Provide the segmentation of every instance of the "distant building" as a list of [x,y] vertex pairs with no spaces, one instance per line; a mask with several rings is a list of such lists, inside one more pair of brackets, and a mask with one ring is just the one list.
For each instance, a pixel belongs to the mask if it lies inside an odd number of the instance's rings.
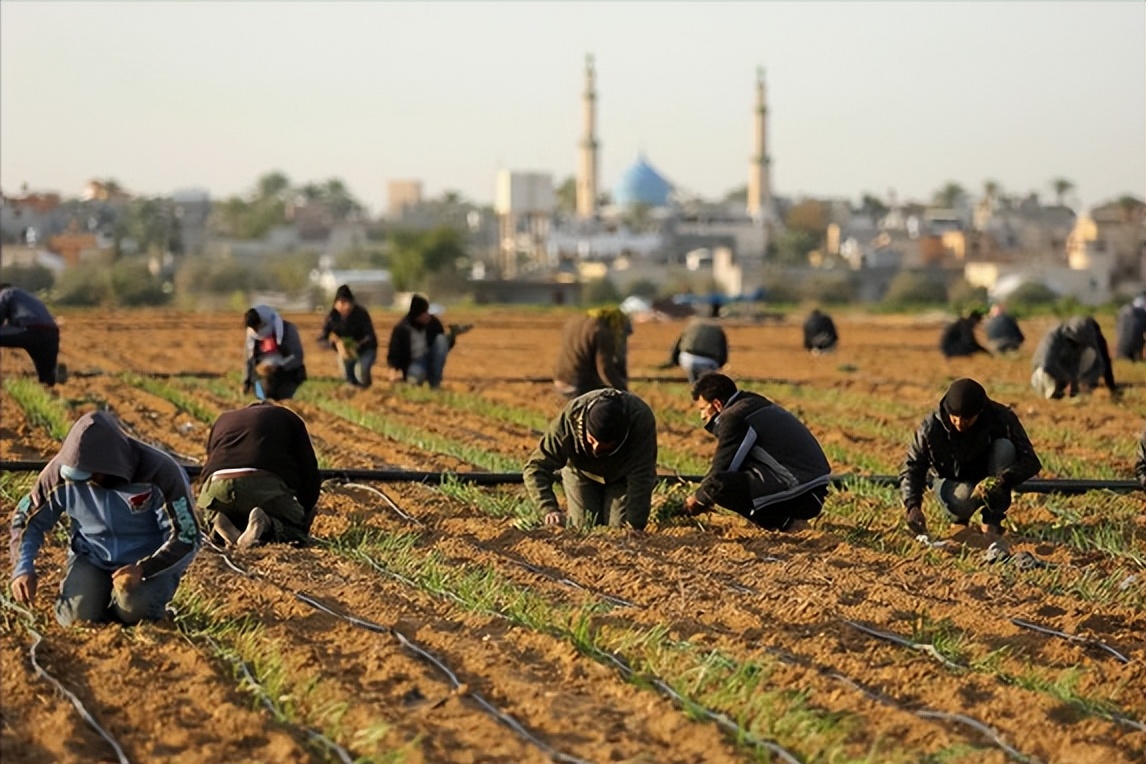
[[421,204],[423,200],[423,189],[422,182],[418,180],[393,180],[388,183],[388,217],[395,221],[401,219],[408,210]]

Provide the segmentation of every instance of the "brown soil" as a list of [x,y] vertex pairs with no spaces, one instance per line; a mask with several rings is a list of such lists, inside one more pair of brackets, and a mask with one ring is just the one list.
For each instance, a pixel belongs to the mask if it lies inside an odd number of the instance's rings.
[[[943,525],[929,504],[932,529],[955,543],[927,551],[905,534],[894,493],[836,492],[811,530],[797,534],[768,533],[722,511],[695,522],[667,518],[643,534],[522,529],[427,485],[374,484],[421,525],[405,522],[372,490],[329,483],[324,490],[314,535],[331,540],[353,526],[418,534],[417,549],[458,570],[489,569],[557,607],[589,606],[607,595],[635,604],[598,613],[592,623],[603,641],[664,626],[668,640],[767,667],[759,692],[778,691],[777,710],[799,692],[824,725],[786,728],[779,712],[744,719],[733,707],[720,710],[809,760],[938,761],[1003,762],[1005,752],[968,725],[925,713],[960,714],[991,726],[1015,751],[1044,762],[1146,761],[1146,733],[1112,715],[1146,722],[1145,505],[1141,495],[1017,496],[1011,519],[1033,533],[1074,512],[1088,528],[1106,515],[1125,517],[1131,555],[1019,534],[1014,545],[1060,567],[1028,572],[982,563],[983,537]],[[548,755],[483,711],[479,697],[511,716],[551,750],[588,761],[689,762],[756,760],[760,755],[613,667],[580,652],[565,638],[460,606],[327,548],[260,548],[234,555],[235,563],[257,575],[243,578],[209,550],[199,555],[182,587],[226,616],[251,619],[280,656],[284,674],[315,688],[299,712],[313,721],[337,705],[341,716],[325,730],[356,757],[380,760],[390,750],[413,762],[547,761]],[[1146,417],[1142,368],[1118,361],[1115,375],[1132,385],[1118,401],[1102,390],[1073,401],[1043,401],[1027,388],[1030,350],[1050,321],[1025,324],[1030,346],[1016,357],[943,360],[936,348],[941,319],[847,316],[839,319],[843,346],[832,356],[812,358],[801,349],[798,323],[730,323],[731,374],[800,415],[832,453],[834,472],[895,474],[913,430],[955,377],[974,376],[998,399],[1014,406],[1047,466],[1041,477],[1130,477],[1135,439]],[[41,553],[37,660],[76,694],[134,761],[322,761],[299,725],[266,712],[228,663],[172,623],[64,630],[53,622],[50,601],[67,551],[58,537]],[[400,426],[520,462],[537,442],[536,428],[474,411],[464,401],[483,401],[549,419],[562,403],[543,378],[551,371],[563,313],[456,310],[448,318],[477,324],[450,356],[442,398],[401,391],[383,380],[367,391],[350,391],[333,381],[334,355],[315,346],[321,315],[293,315],[305,340],[311,380],[291,406],[305,418],[325,466],[472,471],[473,463],[388,437],[330,411],[329,400]],[[58,390],[73,417],[95,407],[110,407],[133,433],[191,463],[201,461],[208,425],[161,396],[138,389],[124,374],[227,374],[222,380],[163,379],[209,413],[241,405],[242,332],[234,315],[114,312],[64,314],[62,355],[74,378]],[[111,747],[31,668],[31,634],[14,610],[1,609],[0,759],[16,762],[115,761]],[[657,379],[632,385],[658,414],[661,452],[707,459],[713,442],[699,427],[680,371],[658,369],[682,325],[640,323],[631,339],[630,373]],[[4,391],[0,396],[0,459],[48,459],[59,445]],[[874,638],[849,622],[908,637],[942,630],[963,636],[957,651],[967,671],[946,667],[930,655]],[[1020,628],[1014,617],[1100,641],[1130,658],[1125,665],[1099,648]],[[456,673],[461,689],[402,647],[393,631],[419,643]],[[392,631],[377,634],[315,609],[294,596],[299,592]],[[3,351],[3,379],[31,373],[23,352]],[[672,677],[683,692],[701,679],[695,673]],[[375,324],[383,334],[395,318],[375,310]],[[522,500],[520,486],[484,489]],[[0,508],[7,517],[16,497],[6,488]]]

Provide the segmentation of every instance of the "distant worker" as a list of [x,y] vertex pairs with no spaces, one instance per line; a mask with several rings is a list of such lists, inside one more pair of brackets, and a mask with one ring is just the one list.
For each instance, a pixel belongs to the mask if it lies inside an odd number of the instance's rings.
[[307,377],[302,342],[297,328],[293,323],[283,320],[277,311],[265,305],[259,305],[247,311],[244,318],[246,329],[246,352],[247,360],[243,386],[243,394],[250,394],[253,389],[259,399],[283,400],[291,398]]
[[686,499],[685,510],[695,515],[719,505],[738,513],[763,529],[797,532],[807,527],[807,522],[821,513],[830,482],[830,465],[817,439],[794,415],[764,396],[738,389],[734,381],[725,375],[713,373],[704,376],[693,386],[691,394],[706,430],[715,435],[718,441],[712,464],[696,492]]
[[411,300],[407,315],[392,329],[386,361],[391,370],[391,379],[398,379],[419,385],[425,383],[432,389],[440,388],[448,355],[455,346],[457,337],[471,330],[473,326],[451,324],[447,330],[436,316],[431,313],[429,300],[420,295],[414,295]]
[[377,356],[378,343],[370,315],[367,310],[357,303],[349,287],[343,284],[336,291],[332,308],[325,320],[319,338],[319,342],[331,347],[337,352],[341,369],[346,382],[353,386],[367,388],[372,384],[371,372]]
[[996,303],[991,307],[985,329],[988,346],[993,353],[1000,354],[1015,351],[1019,349],[1024,341],[1025,337],[1014,317],[1007,312],[1004,304]]
[[670,352],[670,358],[666,366],[670,367],[679,365],[688,377],[690,384],[696,382],[702,374],[721,369],[728,361],[728,344],[725,332],[716,322],[695,317],[690,319]]
[[1132,303],[1122,307],[1118,312],[1116,324],[1116,358],[1122,358],[1135,362],[1143,361],[1143,351],[1146,344],[1146,293],[1135,298]]
[[560,525],[564,520],[553,486],[560,476],[568,507],[568,525],[577,528],[605,525],[643,530],[647,523],[651,505],[651,494],[656,483],[657,441],[655,416],[648,405],[634,394],[613,389],[604,389],[589,392],[570,401],[551,423],[523,468],[523,478],[529,498],[540,510],[547,525]]
[[936,410],[924,419],[914,436],[899,474],[907,527],[915,534],[927,534],[927,526],[922,507],[928,471],[935,472],[934,493],[952,523],[967,525],[976,512],[981,512],[982,531],[992,542],[1000,540],[1004,532],[1002,524],[1011,505],[1013,488],[1040,472],[1041,464],[1017,415],[1008,407],[989,398],[984,388],[975,379],[961,378],[950,385]]
[[989,351],[978,342],[975,335],[975,328],[982,320],[982,313],[977,310],[971,310],[966,317],[962,317],[947,325],[942,332],[939,345],[940,349],[946,358],[970,356],[979,353],[989,354]]
[[245,548],[271,542],[302,544],[307,541],[319,498],[321,479],[315,453],[305,424],[299,416],[287,408],[267,400],[220,414],[210,430],[198,504],[215,542]]
[[1033,372],[1031,378],[1031,386],[1047,399],[1060,399],[1067,393],[1074,398],[1080,391],[1089,392],[1096,388],[1101,377],[1112,395],[1118,394],[1107,342],[1097,321],[1091,317],[1075,316],[1055,326],[1043,336],[1032,357]]
[[627,339],[632,333],[632,326],[628,317],[618,308],[601,308],[588,311],[585,315],[574,317],[565,324],[562,342],[555,370],[555,386],[559,393],[569,398],[582,395],[590,391],[605,388],[624,390],[628,389]]
[[64,383],[67,378],[66,366],[58,363],[60,333],[56,322],[42,301],[23,289],[6,284],[0,284],[0,347],[20,348],[25,350],[33,362],[39,382],[48,387]]
[[69,551],[64,579],[55,606],[56,618],[64,627],[80,621],[92,622],[115,621],[127,624],[162,619],[182,576],[199,549],[200,533],[193,507],[193,494],[184,469],[169,455],[126,435],[114,417],[104,410],[82,415],[71,428],[58,452],[41,472],[31,492],[18,503],[12,522],[11,553],[15,566],[10,585],[17,603],[31,604],[39,587],[34,562],[46,537],[64,513],[68,514]]
[[839,339],[836,327],[832,318],[827,314],[818,309],[813,309],[803,324],[804,346],[813,356],[833,351],[836,347]]

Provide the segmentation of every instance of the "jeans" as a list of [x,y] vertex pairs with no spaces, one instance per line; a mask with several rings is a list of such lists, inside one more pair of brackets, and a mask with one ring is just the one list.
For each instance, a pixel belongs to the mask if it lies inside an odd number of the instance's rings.
[[347,383],[362,387],[369,387],[372,383],[372,368],[377,356],[377,348],[358,352],[357,359],[345,361],[339,358],[339,367]]
[[686,373],[690,384],[695,384],[700,377],[708,372],[717,371],[720,367],[716,360],[706,357],[682,351],[680,352],[678,361],[680,366]]
[[71,552],[68,557],[66,574],[55,607],[57,621],[64,626],[70,626],[79,621],[95,622],[118,621],[128,625],[133,625],[143,620],[162,620],[165,615],[165,607],[173,597],[183,574],[193,558],[195,553],[190,554],[176,566],[155,577],[145,580],[129,592],[114,590],[112,583],[112,573],[96,565],[84,557]]
[[[936,497],[946,511],[949,521],[966,524],[978,509],[983,509],[982,518],[984,523],[997,524],[1003,520],[1011,502],[1011,493],[999,494],[994,498],[988,497],[986,502],[972,496],[974,490],[980,481],[946,479],[940,478],[935,480],[933,487]],[[1016,462],[1017,454],[1013,443],[1006,438],[993,441],[987,460],[987,474],[984,478],[998,475]]]
[[251,510],[256,507],[262,508],[270,520],[273,528],[273,537],[267,540],[283,543],[305,543],[309,537],[309,532],[314,516],[314,511],[308,512],[300,505],[289,486],[277,475],[261,472],[255,474],[223,479],[209,478],[198,495],[197,504],[203,512],[208,534],[212,533],[215,516],[222,513],[240,532],[246,528]]
[[415,384],[428,383],[429,387],[434,389],[439,388],[443,377],[444,368],[449,351],[449,339],[442,333],[436,337],[424,356],[412,361],[407,370],[407,381]]
[[583,528],[601,525],[612,527],[620,527],[626,522],[634,528],[640,530],[647,524],[647,517],[626,517],[624,511],[627,495],[627,481],[619,481],[611,483],[600,483],[567,466],[562,471],[562,480],[568,508],[569,523],[572,527]]

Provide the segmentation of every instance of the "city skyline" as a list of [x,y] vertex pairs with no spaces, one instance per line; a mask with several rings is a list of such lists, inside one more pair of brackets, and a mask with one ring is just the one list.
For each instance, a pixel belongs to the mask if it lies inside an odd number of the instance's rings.
[[1051,195],[1051,179],[1068,178],[1085,206],[1128,194],[1146,196],[1146,5],[1136,2],[1080,3],[459,4],[435,3],[150,4],[4,2],[0,8],[0,186],[10,195],[22,186],[74,196],[88,179],[113,177],[132,192],[162,196],[187,187],[207,189],[215,199],[248,192],[261,174],[277,169],[298,183],[337,177],[374,213],[384,211],[389,180],[420,179],[429,197],[452,189],[479,203],[490,203],[499,169],[551,172],[556,184],[576,174],[585,57],[595,59],[601,189],[608,192],[641,154],[680,189],[714,199],[747,183],[757,69],[765,69],[772,186],[776,195],[858,198],[864,193],[922,200],[951,180],[977,195],[989,179],[1009,193]]

